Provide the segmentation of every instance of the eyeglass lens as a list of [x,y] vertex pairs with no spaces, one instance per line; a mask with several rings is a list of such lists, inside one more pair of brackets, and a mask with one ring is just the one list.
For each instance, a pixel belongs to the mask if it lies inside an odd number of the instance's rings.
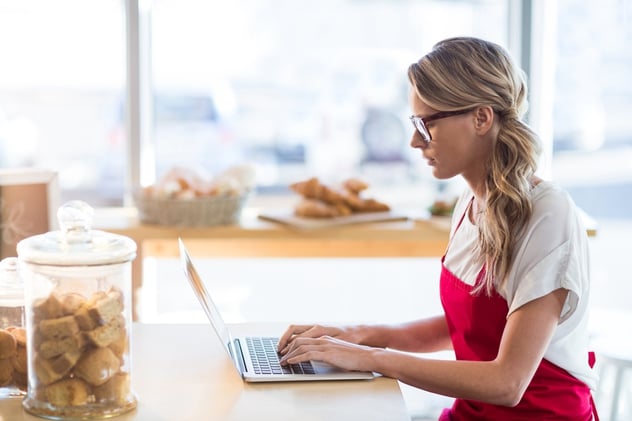
[[429,142],[431,139],[430,135],[421,117],[413,116],[411,116],[410,119],[413,124],[415,128],[420,134],[424,140],[424,141]]

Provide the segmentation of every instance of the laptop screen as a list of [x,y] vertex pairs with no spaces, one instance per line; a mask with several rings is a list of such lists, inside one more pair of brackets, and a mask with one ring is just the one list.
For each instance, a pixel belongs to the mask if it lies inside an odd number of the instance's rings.
[[232,339],[229,331],[218,309],[212,300],[192,262],[189,254],[182,240],[179,237],[180,260],[186,275],[210,322],[226,348],[232,354],[230,347]]

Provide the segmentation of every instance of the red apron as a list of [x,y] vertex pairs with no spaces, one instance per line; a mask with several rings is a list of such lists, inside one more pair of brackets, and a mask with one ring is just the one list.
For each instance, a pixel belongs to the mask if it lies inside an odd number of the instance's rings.
[[[599,420],[589,386],[559,367],[543,359],[518,405],[514,407],[506,407],[472,400],[456,399],[451,409],[444,409],[439,421],[484,420],[514,421],[553,420],[586,421]],[[455,355],[458,360],[481,361],[489,361],[495,359],[497,355],[508,312],[507,302],[495,291],[491,297],[484,293],[471,295],[472,286],[463,282],[448,270],[443,264],[444,256],[440,281],[440,295],[450,333]],[[484,274],[484,268],[478,275],[476,282],[481,282]],[[591,367],[595,357],[591,352]],[[458,229],[464,217],[457,226]]]

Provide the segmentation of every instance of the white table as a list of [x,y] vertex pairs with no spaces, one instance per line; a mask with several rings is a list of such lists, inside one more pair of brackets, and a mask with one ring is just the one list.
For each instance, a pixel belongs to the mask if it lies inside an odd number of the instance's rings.
[[[242,381],[210,326],[205,324],[168,325],[134,324],[132,335],[132,383],[139,400],[138,409],[113,419],[119,421],[188,421],[217,420],[290,420],[295,421],[378,420],[401,421],[410,419],[397,381],[386,378],[377,378],[373,380],[355,381],[248,384]],[[22,410],[20,399],[0,400],[0,421],[42,420]],[[245,324],[235,326],[235,333],[280,334],[285,326]]]

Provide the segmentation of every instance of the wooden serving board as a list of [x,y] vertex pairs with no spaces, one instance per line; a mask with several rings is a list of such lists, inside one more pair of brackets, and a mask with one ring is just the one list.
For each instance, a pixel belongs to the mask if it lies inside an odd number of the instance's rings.
[[294,228],[303,229],[310,229],[327,228],[357,224],[396,221],[404,221],[410,219],[406,215],[392,211],[384,212],[375,212],[359,213],[346,216],[327,218],[307,218],[294,215],[292,211],[267,212],[258,215],[259,219],[283,224]]

